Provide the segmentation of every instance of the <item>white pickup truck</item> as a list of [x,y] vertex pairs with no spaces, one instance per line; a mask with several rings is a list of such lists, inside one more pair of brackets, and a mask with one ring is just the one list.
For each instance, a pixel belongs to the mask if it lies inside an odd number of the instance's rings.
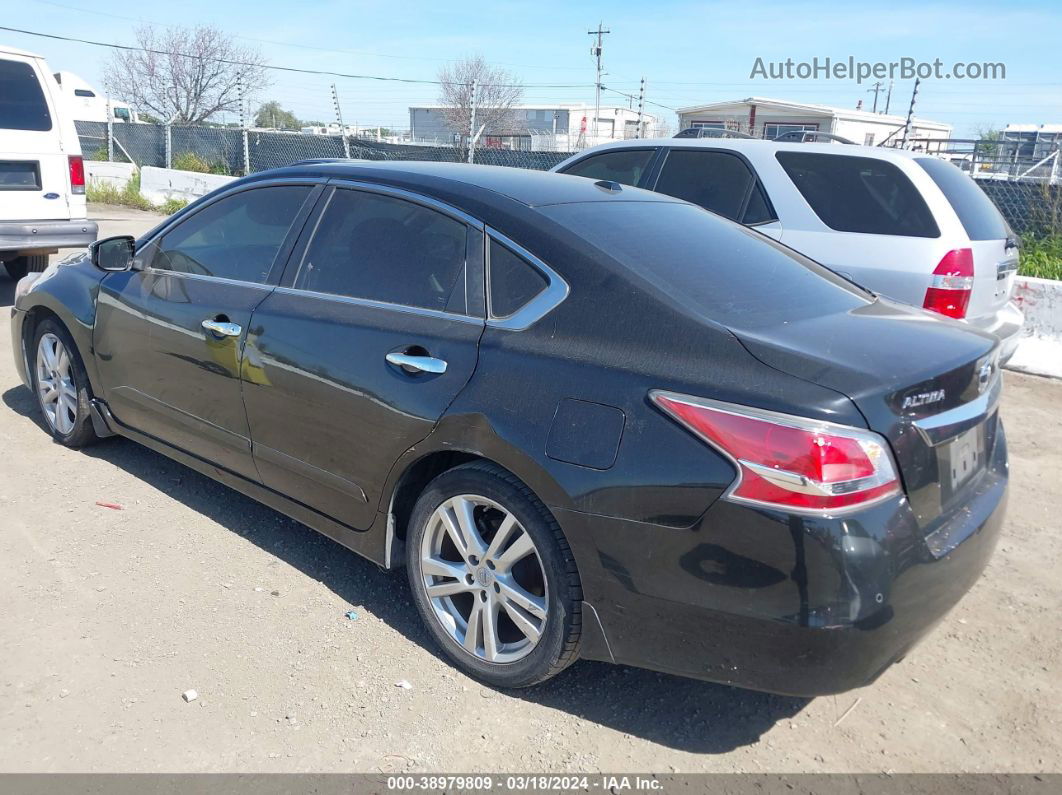
[[97,224],[86,217],[85,170],[79,142],[71,115],[44,58],[0,44],[0,258],[11,278],[18,279],[29,271],[43,271],[50,255],[59,249],[84,247],[97,239]]

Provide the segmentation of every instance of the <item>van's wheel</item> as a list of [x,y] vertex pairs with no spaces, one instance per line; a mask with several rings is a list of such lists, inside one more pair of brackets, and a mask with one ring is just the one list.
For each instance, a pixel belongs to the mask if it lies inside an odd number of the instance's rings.
[[91,419],[89,383],[83,362],[67,330],[56,320],[49,318],[41,322],[35,330],[32,352],[31,369],[34,391],[49,430],[55,440],[64,445],[75,449],[98,441]]
[[414,600],[425,623],[448,657],[464,672],[491,685],[501,687],[526,687],[551,678],[577,659],[581,625],[581,588],[573,555],[555,519],[529,489],[511,474],[486,462],[474,462],[450,470],[433,479],[417,501],[411,517],[407,537],[408,572]]
[[23,277],[29,272],[43,272],[47,267],[49,258],[48,255],[29,255],[15,258],[5,262],[5,267],[9,275],[13,280],[17,281]]

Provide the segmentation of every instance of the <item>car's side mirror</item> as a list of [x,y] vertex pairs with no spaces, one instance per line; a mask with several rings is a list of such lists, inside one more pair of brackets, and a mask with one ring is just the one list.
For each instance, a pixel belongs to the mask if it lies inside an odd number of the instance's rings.
[[92,243],[89,248],[92,262],[96,267],[109,272],[126,271],[131,269],[135,252],[135,239],[131,236],[116,236],[103,239]]

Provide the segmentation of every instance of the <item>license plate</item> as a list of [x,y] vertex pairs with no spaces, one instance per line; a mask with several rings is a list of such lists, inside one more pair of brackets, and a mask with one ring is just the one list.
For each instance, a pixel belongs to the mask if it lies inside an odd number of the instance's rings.
[[952,493],[972,477],[982,467],[984,456],[984,436],[982,427],[976,427],[961,434],[948,444],[948,457],[951,475],[951,489]]

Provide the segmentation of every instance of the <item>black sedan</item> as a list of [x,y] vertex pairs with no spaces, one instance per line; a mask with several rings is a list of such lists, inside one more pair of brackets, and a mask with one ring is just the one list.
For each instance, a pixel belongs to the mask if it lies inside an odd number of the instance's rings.
[[908,651],[979,578],[999,534],[1007,486],[1006,445],[997,410],[1000,383],[994,339],[946,319],[880,299],[775,242],[684,202],[612,183],[545,173],[453,164],[312,162],[244,178],[184,209],[138,241],[115,237],[19,283],[12,325],[21,376],[36,395],[54,440],[73,448],[116,434],[138,441],[271,506],[387,568],[407,567],[414,600],[430,632],[457,667],[493,685],[519,687],[544,681],[580,657],[610,661],[799,696],[830,693],[866,684]]

